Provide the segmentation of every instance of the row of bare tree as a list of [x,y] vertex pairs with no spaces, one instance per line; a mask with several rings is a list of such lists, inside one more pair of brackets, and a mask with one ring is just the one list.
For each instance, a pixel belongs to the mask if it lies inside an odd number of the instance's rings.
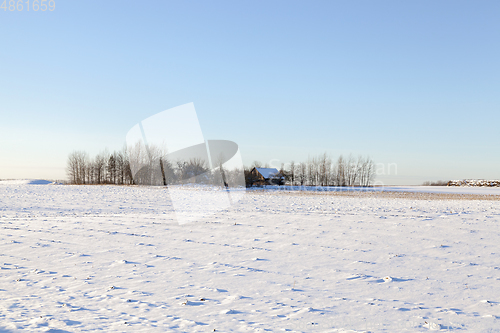
[[111,153],[105,151],[92,158],[85,151],[74,151],[68,156],[67,167],[67,174],[69,182],[73,184],[105,184],[128,185],[163,185],[193,183],[229,186],[244,186],[243,170],[227,170],[221,162],[216,162],[212,170],[204,158],[194,157],[172,161],[168,158],[166,151],[155,146],[146,146],[139,144]]
[[[191,158],[187,160],[170,161],[167,157],[166,151],[156,147],[137,146],[110,153],[106,150],[91,158],[85,151],[75,151],[68,156],[67,173],[70,183],[77,184],[158,185],[193,183],[241,186],[243,170],[226,170],[221,162],[215,164],[212,171],[205,160],[200,158]],[[288,185],[315,186],[370,186],[373,182],[375,174],[375,163],[368,157],[361,157],[355,158],[351,155],[345,159],[342,155],[335,161],[326,153],[319,156],[310,158],[305,162],[298,163],[292,162],[287,165],[282,165],[280,172],[284,176]],[[245,168],[245,179],[248,185],[253,183],[250,177],[250,168]],[[258,162],[254,162],[254,166],[258,167],[262,165]]]
[[74,151],[68,156],[67,167],[67,173],[69,182],[73,184],[117,184],[121,185],[134,183],[130,167],[129,159],[125,150],[111,153],[104,151],[91,158],[87,152],[81,151]]
[[[311,157],[305,162],[297,163],[293,161],[287,165],[282,164],[280,172],[285,178],[287,185],[314,186],[370,186],[373,182],[375,175],[375,163],[368,157],[361,157],[355,158],[351,155],[346,158],[341,155],[335,162],[327,153],[315,157]],[[263,166],[258,162],[254,162],[253,166],[258,167]],[[250,175],[249,168],[245,174]]]
[[190,152],[182,151],[169,155],[166,149],[160,146],[152,145],[145,146],[142,142],[139,142],[128,148],[131,170],[134,175],[135,184],[142,185],[159,185],[182,184],[206,184],[229,187],[244,186],[243,170],[237,169],[229,170],[224,165],[225,161],[222,156],[212,162],[211,168],[208,160],[208,154],[203,145],[202,150],[196,149]]

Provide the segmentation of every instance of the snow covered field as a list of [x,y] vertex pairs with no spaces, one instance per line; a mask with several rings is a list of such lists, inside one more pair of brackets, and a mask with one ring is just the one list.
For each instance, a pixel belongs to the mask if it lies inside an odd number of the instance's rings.
[[319,192],[404,192],[427,193],[459,194],[491,195],[500,195],[500,188],[496,187],[475,187],[441,186],[390,186],[368,187],[346,187],[324,186],[278,186],[275,185],[271,186],[255,187],[251,190],[283,191],[296,191]]
[[235,206],[201,222],[178,225],[166,189],[145,187],[40,185],[0,182],[0,332],[33,331],[62,332],[96,331],[131,332],[261,332],[388,332],[451,331],[496,332],[500,330],[500,201],[414,196],[407,198],[371,195],[340,195],[336,193],[267,192],[251,191]]

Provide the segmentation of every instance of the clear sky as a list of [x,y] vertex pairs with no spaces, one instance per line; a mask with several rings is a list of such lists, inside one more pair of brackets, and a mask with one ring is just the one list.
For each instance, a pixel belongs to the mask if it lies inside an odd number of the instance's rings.
[[419,184],[426,180],[473,178],[500,178],[500,1],[253,1],[81,1],[55,0],[55,11],[0,11],[0,178],[37,178],[64,179],[67,155],[74,150],[86,150],[92,155],[106,148],[113,150],[123,148],[127,131],[140,121],[161,111],[190,102],[194,103],[205,139],[230,139],[239,144],[244,163],[249,165],[255,160],[277,166],[282,162],[302,161],[326,151],[336,159],[340,154],[370,155],[379,166],[378,180],[386,184]]

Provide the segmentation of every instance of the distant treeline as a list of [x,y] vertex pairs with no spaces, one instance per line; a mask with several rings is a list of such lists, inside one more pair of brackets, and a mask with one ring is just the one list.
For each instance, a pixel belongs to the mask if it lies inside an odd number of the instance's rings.
[[447,186],[460,186],[479,187],[500,187],[500,180],[495,180],[475,179],[466,179],[462,180],[452,180],[447,183]]
[[105,184],[128,185],[166,185],[192,183],[229,186],[244,186],[243,170],[228,170],[216,161],[213,169],[209,168],[207,161],[197,157],[193,157],[186,160],[169,160],[166,151],[153,146],[135,145],[137,146],[111,153],[104,151],[91,158],[87,152],[81,151],[74,151],[68,156],[67,167],[67,174],[70,184]]
[[427,181],[422,184],[424,186],[456,186],[479,187],[500,187],[500,180],[495,180],[475,179],[466,179],[462,180],[456,180],[444,181],[440,180],[433,182]]
[[[286,185],[315,186],[368,186],[372,185],[375,175],[375,163],[368,157],[359,156],[357,159],[351,155],[346,158],[341,155],[335,162],[327,153],[315,157],[310,158],[305,162],[297,163],[293,161],[289,163],[281,165],[280,172],[285,178]],[[247,184],[255,181],[248,169],[245,173]],[[252,167],[262,167],[262,163],[255,161]]]
[[[169,160],[164,150],[153,147],[145,148],[138,145],[132,149],[124,149],[110,153],[106,150],[92,157],[86,151],[74,151],[68,156],[67,165],[67,173],[69,184],[105,184],[128,185],[163,185],[192,183],[211,184],[225,186],[251,186],[255,181],[254,176],[250,171],[255,167],[261,167],[262,163],[254,162],[250,168],[227,170],[221,162],[211,161],[215,164],[211,170],[207,162],[199,158],[192,158],[182,161],[173,161]],[[373,182],[375,174],[375,164],[369,157],[340,157],[334,162],[326,153],[317,157],[309,158],[306,162],[282,164],[279,171],[285,178],[285,184],[307,186],[370,186]]]
[[124,150],[122,151],[115,151],[112,153],[105,151],[98,154],[92,159],[86,151],[74,151],[68,156],[67,165],[67,170],[68,181],[73,184],[117,184],[121,185],[134,183],[127,152]]
[[449,181],[437,180],[439,181],[426,181],[422,183],[422,186],[448,186]]

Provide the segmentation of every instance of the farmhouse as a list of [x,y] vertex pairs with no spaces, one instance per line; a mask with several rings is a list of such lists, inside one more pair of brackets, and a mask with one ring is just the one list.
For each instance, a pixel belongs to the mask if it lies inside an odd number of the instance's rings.
[[283,185],[285,179],[283,175],[275,168],[259,168],[255,167],[250,171],[251,181],[251,185],[260,185],[258,186],[267,185]]

